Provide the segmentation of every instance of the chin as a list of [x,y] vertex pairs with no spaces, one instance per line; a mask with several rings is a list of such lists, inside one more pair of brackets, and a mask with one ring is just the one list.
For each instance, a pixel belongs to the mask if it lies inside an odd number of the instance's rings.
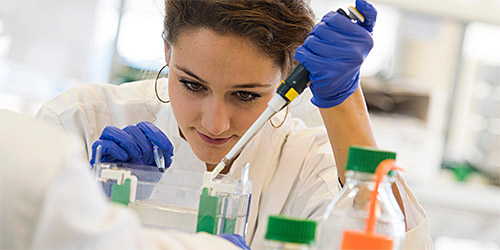
[[202,151],[195,152],[195,155],[202,161],[208,164],[218,164],[221,160],[227,153],[227,152],[221,153],[223,152],[218,152],[218,150],[200,150]]
[[211,156],[205,157],[203,156],[201,157],[197,155],[200,160],[207,164],[213,164],[215,165],[219,163],[223,157],[224,156],[219,157],[215,157]]

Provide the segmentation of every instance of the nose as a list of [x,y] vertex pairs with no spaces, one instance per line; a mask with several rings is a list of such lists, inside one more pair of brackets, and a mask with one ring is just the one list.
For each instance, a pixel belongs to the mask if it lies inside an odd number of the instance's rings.
[[230,115],[229,108],[226,103],[222,100],[214,99],[216,98],[212,98],[206,102],[204,106],[202,115],[201,124],[212,136],[217,136],[221,135],[225,132],[230,128]]

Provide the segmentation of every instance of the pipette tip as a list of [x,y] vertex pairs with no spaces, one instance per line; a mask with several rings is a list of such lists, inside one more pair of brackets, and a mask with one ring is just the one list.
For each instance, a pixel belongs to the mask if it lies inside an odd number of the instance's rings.
[[224,158],[214,169],[212,172],[212,179],[215,179],[220,172],[225,168],[226,164],[225,162],[226,158]]

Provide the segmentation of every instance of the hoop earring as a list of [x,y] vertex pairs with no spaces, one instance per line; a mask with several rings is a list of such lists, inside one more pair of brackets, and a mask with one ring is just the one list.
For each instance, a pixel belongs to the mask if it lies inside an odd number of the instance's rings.
[[289,106],[287,103],[286,108],[286,112],[285,116],[280,124],[277,126],[273,124],[272,119],[273,116],[274,118],[274,114],[271,118],[271,119],[269,119],[271,126],[275,128],[276,130],[276,128],[280,128],[284,123],[285,122],[289,112]]
[[155,80],[155,93],[158,100],[163,103],[169,103],[170,101],[171,100],[166,101],[162,99],[159,95],[158,90],[158,86],[157,88],[158,83],[157,82],[160,75],[163,69],[167,67],[169,65],[167,64],[163,66],[158,73]]

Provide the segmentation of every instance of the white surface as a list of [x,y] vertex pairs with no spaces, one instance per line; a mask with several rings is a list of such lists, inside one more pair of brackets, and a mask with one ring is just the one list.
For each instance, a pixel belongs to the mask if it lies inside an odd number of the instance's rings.
[[78,79],[82,79],[86,70],[86,65],[88,57],[88,50],[92,47],[91,40],[94,30],[96,4],[98,0],[74,0],[70,1],[58,0],[0,0],[0,18],[4,24],[4,31],[2,35],[9,37],[12,41],[7,55],[9,60],[13,61],[52,75],[60,75]]
[[21,65],[0,58],[0,108],[6,109],[33,116],[41,106],[45,102],[51,99],[65,90],[77,85],[80,81],[66,77],[54,75]]
[[423,182],[410,184],[413,190],[421,202],[430,204],[445,208],[460,210],[482,214],[496,216],[500,217],[500,187],[486,185],[482,184],[464,183],[460,183],[453,181],[445,181],[437,178],[435,181],[429,182]]
[[459,249],[465,249],[477,250],[482,249],[490,249],[492,243],[499,247],[500,241],[500,187],[490,186],[474,183],[458,183],[442,174],[442,178],[425,181],[421,180],[417,182],[409,183],[418,199],[428,214],[429,218],[429,229],[437,250],[452,249],[458,249],[452,241],[459,242],[464,241],[464,245],[469,247]]
[[435,250],[496,250],[500,249],[499,245],[494,243],[485,243],[472,240],[463,239],[448,237],[440,237],[435,240]]

